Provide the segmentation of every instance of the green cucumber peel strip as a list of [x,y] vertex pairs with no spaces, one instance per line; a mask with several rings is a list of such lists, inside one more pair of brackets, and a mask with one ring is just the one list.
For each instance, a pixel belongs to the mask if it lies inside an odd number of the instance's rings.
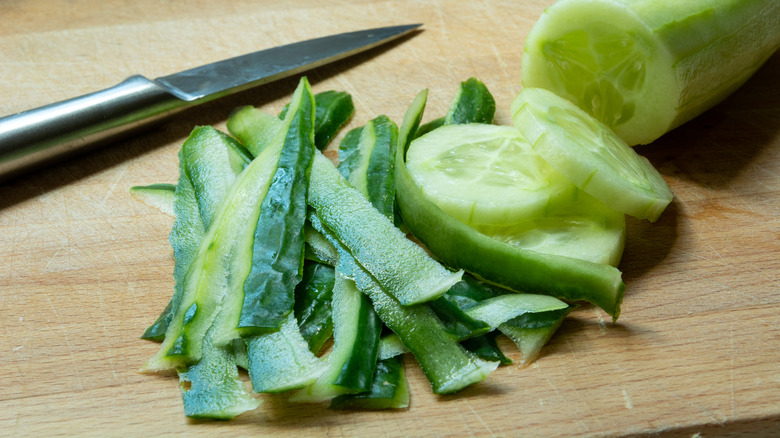
[[204,341],[202,358],[197,364],[189,366],[185,371],[179,373],[180,387],[182,395],[185,415],[192,418],[229,420],[244,412],[255,409],[262,403],[252,396],[239,376],[235,354],[230,347],[217,347],[212,344],[208,333]]
[[[202,221],[212,218],[232,182],[247,162],[233,141],[223,134],[209,127],[197,127],[179,152],[181,173],[178,186],[162,185],[151,186],[151,190],[171,193],[176,217],[170,238],[175,254],[175,290],[174,295],[158,321],[145,332],[144,337],[150,337],[150,331],[158,330],[157,340],[162,340],[168,323],[173,316],[172,309],[177,308],[181,295],[181,280],[186,272],[210,223]],[[208,332],[205,337],[202,358],[200,363],[178,371],[185,415],[194,418],[229,419],[245,411],[254,409],[261,403],[253,398],[239,377],[236,356],[231,348],[214,346]]]
[[339,152],[340,162],[337,170],[359,191],[365,196],[374,207],[390,219],[394,219],[395,190],[394,177],[394,160],[398,134],[398,129],[394,122],[385,116],[381,115],[371,120],[367,124],[348,133],[340,145]]
[[454,97],[443,123],[444,125],[455,124],[481,123],[488,124],[493,123],[496,107],[495,101],[485,84],[473,77],[461,83]]
[[484,84],[476,78],[472,77],[460,84],[458,89],[450,104],[448,112],[444,117],[437,118],[419,126],[413,133],[413,138],[417,138],[444,125],[456,124],[479,123],[489,124],[493,123],[496,108],[495,99]]
[[434,260],[418,245],[408,239],[390,220],[371,205],[364,196],[346,181],[331,162],[320,153],[316,152],[312,169],[309,196],[309,204],[315,209],[319,218],[358,261],[362,267],[373,276],[386,291],[395,297],[404,305],[411,305],[436,299],[460,279],[461,272],[451,272]]
[[176,185],[164,183],[158,183],[145,186],[134,186],[130,188],[130,193],[137,199],[152,207],[156,208],[162,212],[172,216],[174,215],[174,210],[173,206],[175,197],[175,191]]
[[[260,155],[247,166],[236,178],[221,204],[213,222],[209,227],[183,280],[183,292],[176,313],[172,319],[159,353],[145,363],[144,370],[155,371],[169,369],[196,362],[200,359],[202,340],[207,330],[215,323],[213,342],[218,345],[226,345],[236,337],[236,322],[240,311],[244,282],[252,267],[253,239],[260,214],[260,206],[269,189],[285,144],[286,132],[280,130],[272,142],[262,148]],[[304,94],[311,95],[307,84],[303,78],[294,96],[294,100],[301,101]],[[297,112],[283,122],[288,128]]]
[[[328,145],[330,141],[343,126],[347,123],[354,113],[354,104],[351,95],[342,91],[330,90],[314,94],[315,104],[315,141],[316,147],[320,150],[324,150]],[[289,109],[289,105],[286,105],[280,113],[278,118],[283,119]]]
[[405,151],[422,116],[428,91],[424,90],[415,99],[406,114],[399,136],[399,146],[396,159],[396,184],[398,205],[405,222],[417,238],[421,240],[431,252],[446,264],[457,269],[463,269],[491,282],[502,285],[516,291],[531,291],[571,301],[585,300],[597,305],[617,320],[625,288],[620,271],[613,267],[562,256],[547,255],[514,247],[500,242],[481,234],[450,216],[423,196],[412,181],[404,162]]
[[497,329],[512,340],[520,351],[521,357],[520,364],[525,366],[534,361],[538,356],[542,348],[549,340],[561,325],[564,319],[576,306],[567,307],[569,308],[546,312],[534,313],[529,313],[519,316],[500,325]]
[[398,357],[378,361],[370,391],[358,394],[348,394],[339,396],[333,399],[330,405],[330,409],[353,409],[364,410],[397,409],[407,408],[409,404],[409,393],[402,360]]
[[493,331],[483,335],[464,340],[462,344],[465,348],[480,357],[482,360],[495,361],[503,365],[511,364],[513,361],[505,355],[500,349],[497,343],[496,339],[499,333],[498,331]]
[[314,99],[308,82],[304,77],[299,88],[293,96],[287,116],[283,121],[287,125],[282,150],[272,182],[262,203],[255,233],[251,269],[244,284],[243,305],[236,325],[238,334],[245,336],[261,333],[268,330],[276,330],[292,310],[294,298],[294,287],[300,282],[303,263],[304,237],[303,230],[307,208],[308,179],[314,151]]
[[325,361],[317,357],[309,350],[307,342],[301,335],[295,316],[291,313],[282,325],[278,331],[246,338],[249,366],[248,370],[254,391],[260,393],[279,393],[304,387],[315,382],[327,368]]
[[333,291],[335,279],[335,272],[332,266],[317,262],[307,261],[304,266],[302,281],[295,287],[295,294],[294,313],[299,324],[299,328],[310,349],[314,354],[318,354],[327,340],[333,335],[332,305]]
[[482,380],[497,367],[496,363],[485,362],[461,347],[449,333],[428,306],[423,304],[406,306],[384,290],[372,275],[366,271],[332,232],[326,229],[318,215],[309,217],[312,225],[327,237],[339,252],[339,270],[354,281],[360,291],[369,296],[378,316],[386,326],[396,334],[415,357],[424,373],[432,385],[433,391],[438,394],[452,393]]
[[378,360],[383,360],[395,357],[409,352],[409,350],[395,333],[391,333],[380,338],[378,353]]
[[476,304],[465,309],[465,313],[476,320],[483,321],[490,325],[490,331],[495,330],[500,325],[511,319],[526,313],[531,313],[544,312],[568,308],[567,304],[553,297],[545,295],[517,293],[519,294],[506,294],[484,300]]
[[334,328],[333,337],[334,341],[333,348],[327,357],[327,368],[317,381],[295,393],[290,400],[294,402],[322,402],[343,394],[365,392],[370,390],[376,368],[377,354],[381,324],[374,311],[368,298],[360,292],[352,281],[337,272],[333,292],[333,320]]

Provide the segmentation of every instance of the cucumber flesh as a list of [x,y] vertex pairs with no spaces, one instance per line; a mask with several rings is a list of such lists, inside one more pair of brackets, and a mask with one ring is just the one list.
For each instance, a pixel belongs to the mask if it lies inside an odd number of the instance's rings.
[[407,168],[418,189],[442,209],[465,224],[472,225],[505,225],[522,221],[524,217],[542,215],[550,202],[559,197],[570,196],[575,189],[571,182],[550,167],[531,147],[520,132],[513,127],[482,124],[445,125],[413,141],[407,153]]
[[737,88],[759,68],[780,45],[780,3],[775,0],[633,0],[561,0],[545,10],[528,35],[524,44],[522,78],[524,86],[549,89],[569,100],[610,127],[629,145],[646,144],[716,104]]
[[531,144],[533,149],[553,168],[571,181],[579,188],[612,208],[641,219],[656,220],[674,197],[663,178],[648,160],[638,154],[604,125],[567,100],[547,90],[539,88],[524,88],[512,103],[512,115],[515,126],[521,131]]
[[625,215],[608,207],[583,191],[577,190],[573,200],[550,206],[547,214],[528,218],[522,222],[508,226],[477,226],[476,230],[501,242],[542,253],[572,257],[597,263],[617,266],[621,258],[625,242]]

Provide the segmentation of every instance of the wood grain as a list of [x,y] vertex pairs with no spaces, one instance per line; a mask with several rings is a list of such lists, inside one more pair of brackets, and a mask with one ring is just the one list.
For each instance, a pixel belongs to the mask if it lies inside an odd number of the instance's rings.
[[[195,124],[222,126],[232,107],[249,104],[277,112],[289,97],[298,79],[285,80],[190,110],[161,128],[0,186],[0,436],[248,436],[645,436],[767,436],[780,433],[780,332],[777,315],[780,302],[780,87],[780,57],[777,53],[742,89],[716,108],[638,151],[659,168],[677,197],[656,224],[629,220],[627,248],[621,265],[628,287],[620,322],[611,325],[599,310],[585,306],[570,317],[536,363],[524,370],[512,365],[500,368],[484,382],[451,397],[434,396],[414,361],[407,359],[412,401],[409,409],[398,412],[334,412],[323,407],[288,403],[284,396],[264,397],[261,407],[230,422],[197,422],[185,419],[175,378],[138,374],[137,369],[157,348],[138,337],[163,307],[171,294],[173,264],[167,238],[172,219],[132,199],[129,186],[177,180],[177,148]],[[219,1],[17,0],[0,3],[0,114],[8,114],[110,86],[135,73],[154,77],[250,51],[317,36],[377,26],[423,22],[425,31],[389,46],[308,73],[316,92],[335,88],[353,93],[357,109],[351,128],[383,113],[399,121],[409,102],[422,87],[431,89],[426,120],[443,114],[458,83],[474,75],[488,84],[498,103],[497,123],[510,124],[509,104],[519,90],[522,40],[549,1],[359,1],[323,2]],[[517,356],[504,339],[510,356]]]

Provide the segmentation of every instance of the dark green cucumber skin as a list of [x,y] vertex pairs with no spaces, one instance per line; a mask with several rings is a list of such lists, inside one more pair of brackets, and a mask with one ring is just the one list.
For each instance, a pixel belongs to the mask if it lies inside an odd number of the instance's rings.
[[443,296],[427,304],[436,315],[450,334],[457,339],[466,339],[486,334],[490,331],[490,325],[482,321],[477,320],[467,315],[461,308],[446,297],[447,292]]
[[337,269],[355,282],[359,290],[370,298],[376,313],[384,324],[397,335],[415,357],[424,373],[431,383],[435,393],[444,393],[443,388],[447,387],[450,379],[475,366],[476,357],[461,347],[429,307],[425,304],[405,306],[389,294],[362,268],[349,251],[322,223],[315,214],[309,217],[315,229],[323,233],[339,252],[339,264]]
[[231,347],[217,347],[211,344],[208,338],[204,339],[203,356],[198,364],[190,366],[184,371],[179,371],[179,376],[185,415],[192,418],[229,420],[239,413],[256,408],[259,404],[258,400],[253,399],[240,377],[236,363],[235,353]]
[[378,346],[382,328],[382,324],[374,309],[370,300],[366,295],[360,294],[361,303],[358,312],[358,319],[357,323],[358,331],[353,350],[349,358],[342,368],[334,383],[355,392],[364,392],[370,390],[377,363]]
[[479,123],[492,124],[494,119],[496,107],[495,101],[485,84],[473,77],[461,83],[458,91],[452,102],[443,124],[456,124]]
[[343,138],[339,146],[339,163],[337,167],[339,171],[345,179],[350,180],[350,175],[353,169],[357,167],[360,156],[360,139],[365,126],[362,126],[348,131]]
[[[329,91],[321,92],[314,95],[315,101],[315,145],[320,150],[325,149],[341,127],[347,123],[354,113],[354,104],[351,95],[345,92],[331,90]],[[284,118],[289,108],[289,104],[279,114],[280,119]]]
[[[364,194],[374,207],[391,220],[395,219],[395,186],[394,177],[395,154],[398,138],[398,126],[383,114],[367,122],[366,126],[354,129],[346,134],[339,147],[339,154],[340,162],[338,166],[339,172],[357,189]],[[373,141],[370,145],[360,141],[361,134],[368,128],[374,132]],[[366,153],[370,154],[367,166],[362,166],[363,162],[362,157]],[[358,184],[357,172],[363,174],[362,184]]]
[[499,333],[500,332],[495,331],[479,336],[470,338],[463,341],[462,345],[468,350],[485,360],[496,361],[503,365],[507,365],[512,363],[512,360],[503,354],[498,345],[496,339]]
[[300,282],[304,250],[304,227],[307,205],[308,182],[314,151],[314,102],[310,92],[304,95],[288,129],[279,162],[270,187],[262,203],[254,240],[252,267],[244,285],[244,297],[238,327],[246,337],[279,328],[293,308],[295,286]]
[[[163,340],[168,324],[182,294],[181,283],[195,255],[208,227],[228,189],[226,182],[234,178],[249,161],[243,148],[224,134],[210,127],[196,127],[182,148],[180,154],[180,177],[175,189],[174,208],[176,217],[169,239],[174,250],[175,263],[174,272],[175,282],[174,295],[160,318],[145,332],[144,336],[158,332],[154,339]],[[235,355],[231,348],[216,347],[205,338],[201,362],[179,372],[185,416],[203,419],[230,419],[241,412],[255,408],[257,404],[246,389],[238,374]],[[216,148],[225,147],[224,161],[200,160],[189,152],[197,149],[195,142],[210,143]]]
[[409,395],[407,383],[405,376],[402,358],[400,356],[378,361],[370,390],[363,393],[340,395],[331,400],[330,409],[378,410],[383,409],[399,409],[408,407],[409,401]]
[[335,271],[333,267],[322,263],[307,261],[304,266],[302,281],[296,286],[295,293],[294,311],[302,335],[309,346],[310,351],[317,354],[333,333],[332,306],[331,302],[335,278]]
[[367,171],[367,180],[366,194],[369,201],[385,216],[392,220],[394,216],[395,194],[394,168],[395,160],[395,154],[398,138],[398,129],[395,123],[385,116],[379,116],[373,120],[376,136],[376,144],[372,150]]
[[[250,161],[247,151],[239,144],[225,134],[211,127],[203,126],[194,129],[179,151],[179,162],[180,174],[178,182],[174,189],[174,210],[175,218],[169,241],[174,250],[174,294],[166,307],[156,321],[143,333],[142,338],[159,341],[163,340],[168,326],[177,308],[182,292],[184,278],[212,219],[229,188],[225,181],[234,178]],[[202,162],[191,151],[196,150],[206,142],[216,147],[225,147],[225,153],[223,162]],[[233,175],[225,175],[228,171]]]

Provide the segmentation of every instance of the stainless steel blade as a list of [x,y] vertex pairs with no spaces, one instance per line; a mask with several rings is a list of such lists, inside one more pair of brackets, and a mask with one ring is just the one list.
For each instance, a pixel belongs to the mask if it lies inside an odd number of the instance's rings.
[[212,98],[246,89],[296,74],[367,50],[407,34],[422,24],[413,24],[379,28],[338,34],[267,49],[198,67],[156,79],[156,82],[167,88],[169,92],[186,101],[192,101],[205,98]]

